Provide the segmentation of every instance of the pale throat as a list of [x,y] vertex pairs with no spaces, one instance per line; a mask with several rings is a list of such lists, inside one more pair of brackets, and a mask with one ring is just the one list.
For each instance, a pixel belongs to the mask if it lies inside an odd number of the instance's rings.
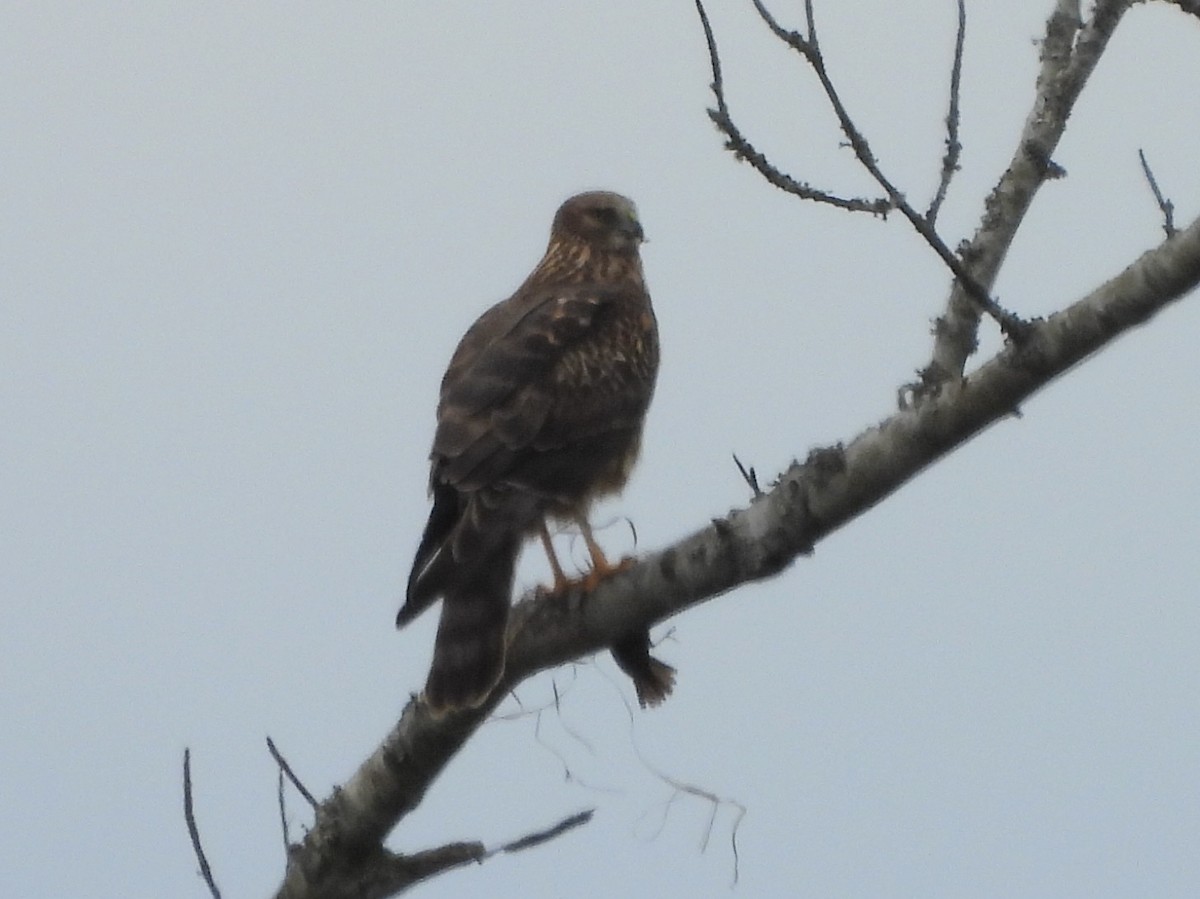
[[551,243],[534,273],[534,277],[541,281],[559,278],[569,283],[597,280],[644,286],[644,276],[640,259],[636,249],[620,251],[606,250],[584,241],[572,240],[558,240]]

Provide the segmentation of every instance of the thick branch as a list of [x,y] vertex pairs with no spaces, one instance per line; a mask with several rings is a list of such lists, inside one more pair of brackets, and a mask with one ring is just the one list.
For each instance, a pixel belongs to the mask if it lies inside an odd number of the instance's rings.
[[440,718],[431,717],[421,702],[411,699],[393,730],[346,784],[320,806],[314,828],[291,853],[286,879],[278,895],[290,899],[391,895],[350,890],[347,885],[361,884],[361,871],[384,856],[401,861],[380,848],[383,838],[417,805],[436,776],[510,690],[531,674],[603,649],[622,636],[643,629],[739,585],[776,574],[822,538],[875,505],[928,466],[988,426],[1013,412],[1027,397],[1125,331],[1141,323],[1200,283],[1200,223],[1199,219],[1089,295],[1032,328],[1027,340],[1004,350],[967,379],[955,381],[919,407],[898,413],[843,446],[813,452],[804,464],[795,463],[768,492],[667,549],[649,555],[590,594],[575,591],[564,598],[528,596],[515,606],[510,623],[506,678],[483,708]]
[[1186,13],[1200,18],[1200,0],[1165,0],[1169,3],[1176,6],[1182,11]]

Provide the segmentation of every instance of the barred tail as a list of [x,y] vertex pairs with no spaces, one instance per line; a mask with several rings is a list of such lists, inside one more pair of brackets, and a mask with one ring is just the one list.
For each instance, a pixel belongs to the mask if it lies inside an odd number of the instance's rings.
[[501,678],[504,670],[505,634],[515,567],[520,543],[520,535],[512,535],[483,559],[477,559],[455,572],[443,588],[443,602],[432,662],[425,689],[425,698],[432,711],[439,713],[449,709],[479,706],[485,701]]

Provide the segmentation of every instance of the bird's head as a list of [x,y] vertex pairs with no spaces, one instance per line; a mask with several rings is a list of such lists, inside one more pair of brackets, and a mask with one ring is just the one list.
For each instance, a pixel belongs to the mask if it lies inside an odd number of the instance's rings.
[[634,203],[626,197],[612,192],[594,191],[575,195],[563,203],[556,214],[552,229],[552,236],[581,242],[601,251],[634,254],[645,238]]

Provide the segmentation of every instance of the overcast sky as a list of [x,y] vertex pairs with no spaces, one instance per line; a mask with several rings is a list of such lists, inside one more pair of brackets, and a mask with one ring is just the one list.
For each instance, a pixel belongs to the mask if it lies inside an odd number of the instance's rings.
[[[926,362],[950,277],[898,216],[885,222],[795,201],[731,159],[705,115],[711,72],[691,2],[442,3],[12,3],[0,9],[0,859],[0,893],[16,897],[205,897],[181,816],[181,754],[192,747],[198,822],[225,896],[269,895],[285,866],[268,733],[312,790],[323,797],[375,747],[426,675],[436,614],[397,634],[391,625],[421,527],[437,385],[457,338],[480,311],[515,288],[542,253],[553,209],[571,192],[602,186],[634,197],[650,239],[643,256],[662,331],[663,365],[639,469],[622,497],[596,510],[602,543],[614,552],[661,547],[749,499],[731,452],[768,480],[811,447],[846,440],[894,410],[896,389]],[[486,725],[388,842],[403,851],[469,838],[495,845],[594,806],[593,823],[547,846],[439,877],[420,896],[1191,896],[1200,893],[1200,474],[1196,473],[1199,303],[1193,296],[1086,363],[772,581],[734,591],[659,628],[660,655],[680,669],[677,692],[661,710],[631,713],[632,689],[607,656],[530,681],[518,694],[529,714]],[[1200,214],[1200,23],[1161,3],[1133,9],[1088,88],[1055,159],[1070,173],[1041,193],[995,288],[1004,304],[1027,316],[1048,313],[1081,296],[1161,239],[1160,217],[1137,165],[1143,147],[1184,223]],[[821,2],[816,5],[829,67],[888,174],[922,207],[937,183],[955,16],[953,0]],[[747,3],[711,2],[733,112],[751,140],[797,178],[846,193],[871,193],[800,61],[771,40]],[[1047,0],[970,4],[961,118],[964,158],[939,225],[951,246],[971,234],[1029,109]],[[657,772],[730,800],[717,808],[672,790]],[[547,578],[545,559],[529,551],[517,587]],[[293,839],[309,820],[302,799],[288,794]],[[800,3],[777,3],[779,18],[798,27]],[[563,534],[561,547],[581,565],[580,543]]]

